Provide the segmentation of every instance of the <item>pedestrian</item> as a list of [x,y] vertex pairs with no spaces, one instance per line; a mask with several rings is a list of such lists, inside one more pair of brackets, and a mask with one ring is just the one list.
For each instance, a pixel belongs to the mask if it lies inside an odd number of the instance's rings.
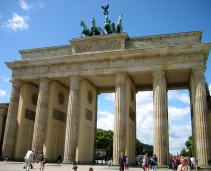
[[90,166],[89,171],[93,171],[95,170],[91,167]]
[[178,166],[178,161],[176,156],[174,157],[173,166],[173,170],[177,170]]
[[174,161],[173,156],[170,155],[169,159],[169,163],[168,168],[169,170],[173,170],[173,163]]
[[128,156],[125,156],[126,160],[125,165],[125,169],[126,171],[129,167],[129,160]]
[[198,164],[198,159],[194,156],[190,158],[192,164],[192,168],[193,166],[194,171],[198,171],[198,166],[197,162]]
[[124,171],[124,166],[126,162],[126,159],[123,152],[121,152],[121,154],[119,158],[119,163],[120,169],[118,170],[123,171]]
[[78,168],[76,164],[74,165],[73,165],[72,169],[73,171],[77,171],[77,167]]
[[39,163],[39,167],[40,171],[44,171],[44,157],[43,152],[42,150],[38,158]]
[[180,157],[180,163],[182,163],[178,166],[177,171],[191,171],[191,169],[189,165],[188,166],[188,161],[186,157]]
[[152,169],[152,171],[156,171],[157,162],[157,158],[155,154],[154,155],[150,160],[150,164]]
[[145,171],[149,171],[149,158],[147,152],[144,156],[143,161],[144,169]]
[[[24,156],[25,162],[26,165],[25,166],[26,171],[29,171],[32,160],[33,162],[34,155],[33,151],[29,150],[28,149],[28,153],[27,151],[25,158]],[[32,167],[33,169],[33,166]]]
[[57,158],[57,164],[60,164],[62,161],[61,153]]

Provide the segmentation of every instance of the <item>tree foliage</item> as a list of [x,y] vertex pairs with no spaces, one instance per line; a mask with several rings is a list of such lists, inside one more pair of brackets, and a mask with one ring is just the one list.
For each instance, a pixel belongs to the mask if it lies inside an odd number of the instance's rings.
[[193,156],[193,145],[192,136],[188,137],[188,139],[185,143],[186,147],[185,149],[184,147],[180,153],[181,156]]
[[97,144],[96,148],[99,149],[106,149],[107,156],[112,156],[113,150],[113,131],[110,130],[106,131],[108,130],[97,129],[96,138],[96,142]]
[[[113,131],[109,130],[97,129],[96,138],[96,144],[97,142],[96,148],[99,149],[106,149],[106,152],[107,156],[112,156],[113,150]],[[141,143],[137,138],[136,141],[136,155],[142,155],[146,153],[150,154],[148,155],[151,156],[152,156],[153,152],[153,147],[154,146]]]

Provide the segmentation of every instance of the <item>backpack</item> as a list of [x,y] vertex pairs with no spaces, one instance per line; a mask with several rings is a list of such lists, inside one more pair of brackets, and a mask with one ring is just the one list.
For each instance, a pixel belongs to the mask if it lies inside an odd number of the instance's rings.
[[150,163],[150,158],[148,156],[145,160],[145,163],[148,164]]
[[44,155],[40,154],[42,155],[39,155],[38,160],[40,161],[44,161]]

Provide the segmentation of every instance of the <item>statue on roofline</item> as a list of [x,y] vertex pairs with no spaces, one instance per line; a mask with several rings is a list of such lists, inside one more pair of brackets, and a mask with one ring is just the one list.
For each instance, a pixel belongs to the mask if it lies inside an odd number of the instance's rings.
[[101,6],[104,10],[104,15],[108,15],[108,12],[109,4],[106,6]]
[[116,27],[114,23],[111,24],[111,22],[108,17],[108,12],[109,4],[106,6],[101,6],[104,10],[105,20],[104,24],[103,29],[100,27],[96,26],[96,22],[94,16],[91,21],[91,25],[90,29],[86,27],[86,25],[84,21],[80,21],[80,26],[82,27],[81,36],[81,38],[83,33],[86,36],[91,36],[104,34],[108,34],[121,33],[123,30],[122,20],[123,16],[122,14],[119,16],[118,21],[116,25]]

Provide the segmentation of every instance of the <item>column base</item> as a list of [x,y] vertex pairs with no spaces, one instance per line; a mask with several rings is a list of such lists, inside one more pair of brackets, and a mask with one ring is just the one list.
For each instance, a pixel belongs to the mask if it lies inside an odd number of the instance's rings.
[[75,161],[69,160],[63,160],[62,163],[65,164],[77,164],[73,162]]
[[119,166],[119,163],[117,162],[112,162],[112,165],[115,166]]
[[168,169],[166,165],[157,165],[156,170],[160,171],[158,170],[164,171],[164,170],[168,171]]
[[198,169],[198,171],[211,171],[211,166],[199,166]]

